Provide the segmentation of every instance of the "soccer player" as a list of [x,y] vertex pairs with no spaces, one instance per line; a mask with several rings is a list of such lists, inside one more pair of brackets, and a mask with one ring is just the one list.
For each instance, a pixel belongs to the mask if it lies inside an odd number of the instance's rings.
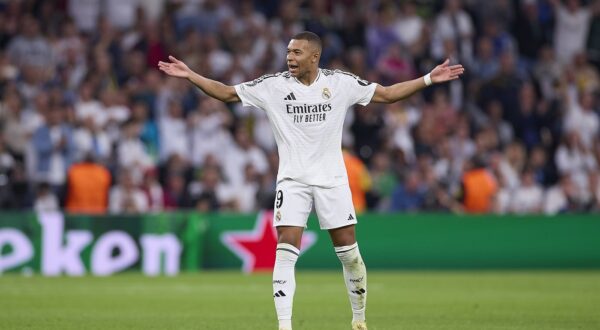
[[252,81],[231,86],[209,79],[190,70],[186,64],[172,56],[168,57],[170,62],[158,62],[159,69],[171,76],[185,78],[195,85],[208,95],[224,102],[242,102],[244,106],[253,106],[266,111],[276,140],[280,160],[274,209],[274,225],[277,230],[278,240],[273,278],[273,293],[280,330],[292,329],[292,306],[296,285],[294,271],[299,254],[301,238],[313,205],[317,214],[321,229],[328,230],[336,253],[343,266],[343,273],[353,313],[352,330],[367,329],[365,318],[367,283],[366,269],[360,254],[355,235],[355,226],[357,219],[353,205],[341,149],[342,128],[347,109],[356,104],[365,105],[371,102],[392,103],[405,98],[429,85],[457,79],[464,71],[462,65],[449,65],[448,59],[423,77],[385,87],[362,79],[347,72],[318,68],[322,47],[321,39],[312,32],[303,32],[294,36],[288,44],[286,61],[289,71],[265,75]]

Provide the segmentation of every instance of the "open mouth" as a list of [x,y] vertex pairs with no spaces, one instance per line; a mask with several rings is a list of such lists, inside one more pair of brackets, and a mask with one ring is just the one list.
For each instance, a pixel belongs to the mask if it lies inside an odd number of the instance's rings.
[[296,65],[288,64],[289,71],[296,71],[298,69],[298,65]]

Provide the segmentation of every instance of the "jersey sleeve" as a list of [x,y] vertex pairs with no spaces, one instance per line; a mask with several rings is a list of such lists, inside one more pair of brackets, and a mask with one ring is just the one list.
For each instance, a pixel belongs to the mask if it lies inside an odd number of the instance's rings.
[[376,88],[376,84],[362,79],[356,75],[344,72],[340,72],[343,89],[345,91],[346,95],[350,101],[349,105],[359,104],[363,106],[369,104],[374,94]]
[[235,90],[243,105],[244,106],[251,106],[263,109],[263,111],[266,107],[269,91],[269,86],[274,79],[267,79],[275,76],[273,75],[264,75],[252,81],[241,83],[234,86]]

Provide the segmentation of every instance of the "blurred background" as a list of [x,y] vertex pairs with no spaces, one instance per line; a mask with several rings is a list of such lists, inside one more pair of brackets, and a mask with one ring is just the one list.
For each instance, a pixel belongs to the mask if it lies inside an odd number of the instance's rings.
[[285,53],[290,37],[304,29],[317,33],[325,41],[320,67],[346,70],[383,86],[422,76],[446,58],[467,68],[462,79],[428,89],[400,103],[349,108],[343,140],[346,163],[357,212],[533,213],[594,212],[600,211],[600,130],[599,125],[600,5],[594,1],[525,0],[369,1],[347,0],[276,1],[180,0],[0,0],[0,209],[41,211],[64,210],[69,213],[144,213],[186,209],[208,212],[228,211],[250,213],[273,206],[278,160],[276,145],[264,112],[210,99],[187,81],[169,78],[157,70],[157,62],[172,53],[198,73],[231,85],[285,69]]

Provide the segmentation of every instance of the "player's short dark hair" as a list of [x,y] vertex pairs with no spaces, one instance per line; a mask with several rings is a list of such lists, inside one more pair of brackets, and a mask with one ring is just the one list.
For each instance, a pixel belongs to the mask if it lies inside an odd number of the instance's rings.
[[322,49],[322,42],[320,37],[316,34],[312,32],[308,31],[303,31],[293,36],[292,39],[297,40],[306,40],[310,43],[314,44],[317,48],[318,52],[321,53]]

